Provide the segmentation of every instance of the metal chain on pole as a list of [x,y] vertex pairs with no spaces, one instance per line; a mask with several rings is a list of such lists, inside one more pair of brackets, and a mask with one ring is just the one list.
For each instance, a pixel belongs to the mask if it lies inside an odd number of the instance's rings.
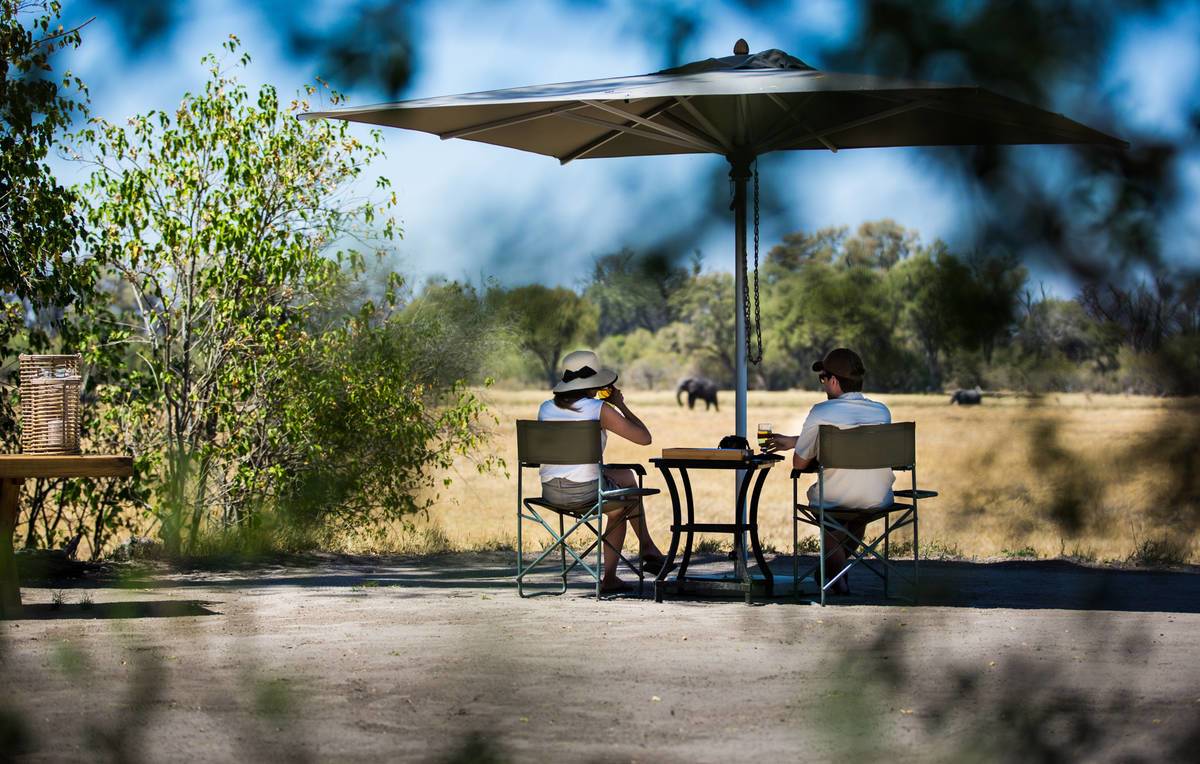
[[763,353],[761,331],[761,306],[759,284],[760,209],[759,177],[756,157],[754,164],[753,176],[754,186],[754,212],[753,225],[754,247],[754,269],[753,273],[754,291],[754,317],[753,326],[756,339],[756,351],[752,348],[750,336],[751,320],[749,298],[749,273],[743,281],[743,299],[744,307],[746,354],[748,362],[757,365],[761,363]]

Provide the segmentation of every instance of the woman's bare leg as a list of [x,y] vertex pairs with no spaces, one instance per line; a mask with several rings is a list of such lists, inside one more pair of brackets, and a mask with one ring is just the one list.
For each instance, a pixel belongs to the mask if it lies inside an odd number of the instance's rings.
[[[650,536],[644,518],[645,508],[643,503],[640,499],[638,503],[629,514],[628,520],[639,540],[641,553],[645,556],[656,557],[661,557],[662,553]],[[605,469],[603,474],[620,488],[638,487],[637,475],[630,469]]]
[[605,513],[607,528],[604,533],[605,544],[603,552],[603,568],[602,587],[614,586],[620,583],[617,573],[617,567],[619,560],[618,553],[623,547],[628,522],[626,509],[620,509]]

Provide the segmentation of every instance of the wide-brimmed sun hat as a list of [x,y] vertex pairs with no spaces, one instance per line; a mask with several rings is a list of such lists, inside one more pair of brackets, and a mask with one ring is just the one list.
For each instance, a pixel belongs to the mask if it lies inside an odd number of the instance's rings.
[[553,387],[553,394],[606,387],[614,383],[619,378],[615,371],[601,366],[598,358],[594,352],[587,350],[579,350],[568,354],[562,361],[563,371],[560,377],[561,381]]

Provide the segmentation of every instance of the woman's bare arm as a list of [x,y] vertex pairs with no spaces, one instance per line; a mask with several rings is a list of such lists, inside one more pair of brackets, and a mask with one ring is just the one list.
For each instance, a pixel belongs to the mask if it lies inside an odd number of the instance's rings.
[[629,409],[620,390],[614,387],[607,401],[612,406],[603,406],[601,413],[600,421],[603,428],[638,445],[650,445],[652,441],[651,433],[641,420]]

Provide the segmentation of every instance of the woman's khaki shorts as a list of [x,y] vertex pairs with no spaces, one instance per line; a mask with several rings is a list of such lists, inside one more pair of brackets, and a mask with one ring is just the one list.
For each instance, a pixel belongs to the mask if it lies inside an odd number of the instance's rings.
[[[577,482],[562,478],[555,478],[542,483],[542,498],[553,504],[568,508],[587,508],[592,506],[596,503],[598,490],[597,481]],[[605,508],[606,512],[618,509],[622,506],[631,502],[607,502]],[[620,487],[605,476],[604,481],[604,490],[615,490]]]

